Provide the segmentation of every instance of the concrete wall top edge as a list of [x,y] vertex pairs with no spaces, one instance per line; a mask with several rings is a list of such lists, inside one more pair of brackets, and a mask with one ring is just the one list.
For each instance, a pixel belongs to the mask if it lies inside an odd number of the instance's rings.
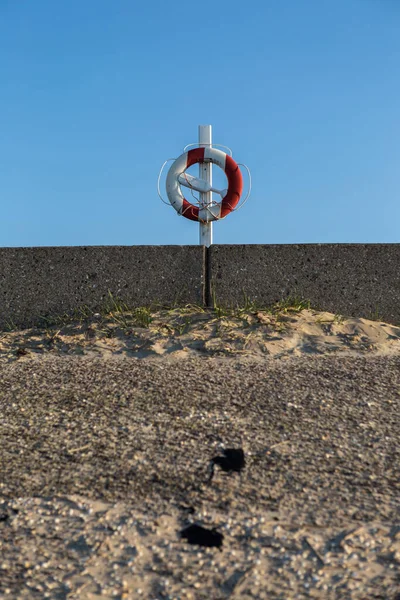
[[363,247],[367,246],[382,247],[387,247],[400,246],[400,243],[394,242],[370,243],[366,242],[354,243],[347,243],[335,242],[321,243],[314,242],[310,243],[299,243],[281,244],[277,243],[265,244],[213,244],[210,249],[217,248],[265,248],[276,247],[280,248],[285,247],[289,248],[292,247],[341,247]]
[[64,250],[73,248],[74,249],[93,249],[126,248],[139,248],[143,249],[152,248],[196,248],[200,246],[194,244],[190,245],[181,244],[157,245],[153,245],[147,244],[149,245],[86,245],[80,246],[78,245],[64,246],[10,246],[0,247],[0,251],[5,250],[31,250],[44,249],[48,250],[51,249]]
[[[228,248],[246,248],[295,247],[363,247],[361,246],[387,247],[400,246],[400,242],[375,242],[371,243],[367,242],[348,243],[336,242],[309,242],[304,243],[289,243],[291,244],[279,243],[251,244],[213,244],[209,249]],[[165,248],[167,249],[178,248],[182,249],[204,248],[206,247],[198,244],[175,244],[155,245],[147,244],[133,245],[91,245],[51,246],[10,246],[0,247],[0,252],[4,250],[52,250],[50,249],[58,250],[79,249],[83,250],[92,249],[108,249],[127,248],[134,249]]]

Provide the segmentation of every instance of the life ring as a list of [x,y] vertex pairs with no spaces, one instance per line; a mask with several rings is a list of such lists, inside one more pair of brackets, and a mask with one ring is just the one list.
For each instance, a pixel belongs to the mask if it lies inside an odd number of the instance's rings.
[[[236,207],[240,199],[243,187],[243,181],[241,172],[237,163],[227,154],[215,148],[205,148],[203,147],[190,150],[178,157],[170,167],[166,180],[166,189],[169,200],[171,204],[179,214],[193,221],[208,222],[224,218]],[[191,166],[201,162],[210,162],[218,166],[223,169],[227,177],[228,183],[228,188],[225,195],[220,202],[204,208],[193,205],[184,198],[178,178]]]

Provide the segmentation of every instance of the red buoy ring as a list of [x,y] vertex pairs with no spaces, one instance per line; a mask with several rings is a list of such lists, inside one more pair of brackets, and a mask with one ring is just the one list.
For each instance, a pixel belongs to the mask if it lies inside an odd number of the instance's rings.
[[[169,201],[178,213],[191,220],[204,222],[208,222],[224,218],[236,207],[239,202],[242,193],[243,185],[242,175],[238,165],[229,155],[215,148],[195,148],[183,154],[174,161],[169,170],[166,181],[166,189]],[[221,202],[209,206],[204,208],[196,206],[187,201],[184,197],[181,190],[181,186],[178,178],[191,166],[201,162],[210,162],[218,166],[223,169],[227,177],[228,183],[228,188],[226,193]]]

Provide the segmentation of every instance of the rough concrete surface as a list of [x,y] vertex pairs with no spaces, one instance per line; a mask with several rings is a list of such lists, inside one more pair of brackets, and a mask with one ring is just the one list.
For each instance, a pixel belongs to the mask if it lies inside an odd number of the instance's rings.
[[107,298],[109,291],[116,297],[132,305],[188,303],[199,304],[203,303],[203,286],[204,248],[199,246],[103,246],[99,247],[50,247],[28,248],[0,248],[0,328],[10,326],[26,327],[38,322],[41,318],[58,316],[86,306],[93,310],[99,309]]
[[223,305],[243,304],[245,296],[261,305],[270,305],[289,295],[297,294],[310,301],[314,308],[353,316],[369,318],[373,317],[395,324],[400,324],[400,244],[293,244],[289,245],[213,245],[209,251],[209,272],[211,276],[211,286],[219,303]]
[[[320,599],[398,600],[400,588],[400,357],[338,357],[316,356],[287,359],[210,358],[142,360],[115,356],[108,359],[73,356],[32,359],[24,356],[3,366],[0,375],[0,469],[0,597],[16,599],[140,598],[155,599]],[[222,549],[191,545],[179,535],[180,530],[193,522],[223,533]],[[244,448],[246,467],[241,473],[225,473],[216,465],[213,481],[209,481],[210,460],[226,448]]]
[[268,306],[290,295],[298,295],[311,302],[312,307],[351,316],[380,319],[393,324],[400,324],[400,244],[293,244],[287,245],[214,245],[209,250],[199,246],[175,246],[4,248],[0,250],[0,330],[10,326],[26,327],[40,322],[42,317],[53,317],[79,309],[84,305],[97,311],[109,292],[133,306],[147,305],[156,302],[163,304],[212,304],[215,298],[220,305],[243,305],[246,297],[261,306]]

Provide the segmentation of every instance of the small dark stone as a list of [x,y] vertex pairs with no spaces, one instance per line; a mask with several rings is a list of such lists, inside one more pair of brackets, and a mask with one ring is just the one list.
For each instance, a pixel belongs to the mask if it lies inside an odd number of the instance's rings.
[[0,522],[4,522],[8,520],[9,519],[9,515],[6,513],[0,513]]
[[243,470],[245,466],[245,458],[243,449],[228,448],[223,450],[224,456],[217,456],[212,458],[210,462],[210,480],[211,482],[214,472],[214,465],[218,465],[224,472],[239,472]]
[[180,536],[188,541],[189,544],[195,544],[206,547],[214,547],[221,548],[223,541],[223,534],[219,532],[214,528],[210,530],[203,527],[199,525],[193,524],[180,531]]
[[21,348],[17,348],[17,350],[15,352],[16,356],[24,356],[28,354],[28,350],[26,348],[20,347]]
[[181,510],[188,513],[189,514],[194,514],[195,512],[195,508],[190,505],[181,504],[180,506]]

